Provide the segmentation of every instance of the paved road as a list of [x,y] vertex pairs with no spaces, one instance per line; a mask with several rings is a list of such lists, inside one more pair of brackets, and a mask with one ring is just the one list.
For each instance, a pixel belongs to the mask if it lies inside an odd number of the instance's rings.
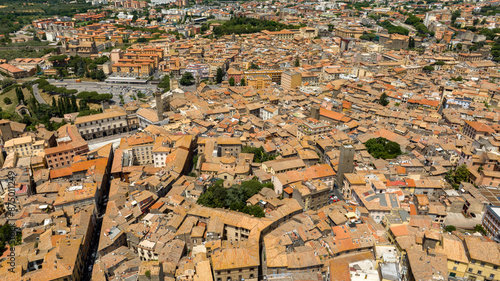
[[148,97],[152,96],[157,89],[157,85],[147,84],[137,84],[115,83],[97,82],[83,81],[78,83],[73,79],[66,79],[62,81],[51,79],[47,80],[53,85],[58,87],[62,86],[68,89],[75,89],[79,92],[84,91],[95,91],[101,94],[109,93],[113,95],[112,101],[118,104],[120,101],[119,95],[123,95],[125,104],[131,101],[133,95],[137,96],[137,93],[140,91]]
[[46,104],[46,102],[41,96],[38,89],[38,85],[36,84],[34,84],[33,87],[33,93],[37,101],[41,104]]

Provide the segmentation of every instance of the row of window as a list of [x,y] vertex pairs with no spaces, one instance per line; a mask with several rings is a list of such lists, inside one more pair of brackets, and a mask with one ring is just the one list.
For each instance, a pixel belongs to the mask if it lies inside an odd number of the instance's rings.
[[[495,276],[494,274],[490,274],[489,279],[493,280]],[[468,272],[473,273],[473,269],[471,267],[470,269],[469,267]],[[481,275],[482,273],[481,269],[480,271],[479,269],[477,272],[478,275]],[[454,270],[456,270],[455,268],[457,267],[454,267]]]

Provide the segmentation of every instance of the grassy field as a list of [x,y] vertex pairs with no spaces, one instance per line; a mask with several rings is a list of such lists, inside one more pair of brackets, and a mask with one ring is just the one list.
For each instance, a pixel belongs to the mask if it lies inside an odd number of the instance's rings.
[[[2,95],[0,95],[0,106],[2,110],[3,111],[8,112],[12,114],[15,114],[15,107],[16,107],[18,103],[17,98],[15,92],[15,88],[13,88],[13,89],[6,93]],[[27,100],[30,98],[31,94],[28,89],[23,89],[23,92],[25,100]],[[4,100],[7,96],[11,99],[12,103],[8,105],[4,104]]]

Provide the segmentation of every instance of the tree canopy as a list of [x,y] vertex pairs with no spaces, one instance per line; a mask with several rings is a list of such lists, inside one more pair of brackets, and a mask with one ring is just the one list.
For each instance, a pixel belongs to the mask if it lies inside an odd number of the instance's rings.
[[186,71],[183,75],[180,80],[180,84],[184,86],[188,86],[194,84],[194,80],[195,80],[192,74],[192,73]]
[[397,156],[403,154],[398,143],[390,141],[384,138],[373,138],[368,140],[365,144],[368,152],[374,157],[378,159],[380,158],[385,159],[392,159],[397,157]]
[[228,189],[223,186],[223,180],[219,180],[207,189],[207,191],[200,196],[197,203],[207,207],[218,208],[224,208],[252,215],[256,217],[264,217],[265,215],[261,207],[257,205],[251,206],[247,206],[246,201],[251,197],[261,191],[265,187],[273,188],[273,183],[263,184],[256,180],[253,180],[242,182],[240,186],[236,185]]
[[250,153],[254,155],[253,162],[257,163],[261,163],[267,161],[273,160],[275,159],[277,155],[270,154],[266,153],[262,147],[260,147],[244,146],[242,149],[241,153]]
[[228,35],[233,34],[239,34],[254,33],[259,32],[263,30],[275,31],[279,31],[285,29],[297,29],[302,26],[298,26],[288,25],[269,20],[258,19],[243,17],[234,17],[230,20],[225,22],[221,25],[217,27],[215,27],[213,31],[216,36]]
[[446,180],[456,189],[458,189],[460,183],[463,182],[467,182],[469,178],[470,172],[465,164],[463,164],[459,166],[454,170],[449,170],[445,177]]
[[388,97],[386,93],[382,93],[381,97],[380,95],[379,103],[383,106],[387,106],[389,103]]

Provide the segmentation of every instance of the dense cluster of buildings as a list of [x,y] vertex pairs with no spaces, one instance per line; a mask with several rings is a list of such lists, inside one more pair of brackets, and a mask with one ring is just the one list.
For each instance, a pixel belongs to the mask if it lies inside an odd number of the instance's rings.
[[[371,18],[343,3],[317,2],[288,5],[277,3],[264,7],[258,2],[233,3],[221,8],[157,9],[139,1],[110,1],[118,18],[113,20],[106,12],[78,14],[71,18],[34,20],[33,26],[51,41],[60,41],[62,54],[111,58],[101,67],[106,73],[130,78],[169,75],[171,88],[121,105],[103,105],[103,113],[80,116],[53,132],[39,125],[36,131],[26,131],[26,124],[0,119],[0,197],[5,207],[0,213],[0,224],[10,223],[20,232],[18,244],[7,246],[0,258],[0,280],[179,280],[184,281],[287,280],[500,280],[500,66],[491,57],[485,35],[460,28],[474,24],[494,28],[500,23],[498,16],[484,16],[479,13],[486,4],[432,4],[432,10],[416,15],[433,34],[422,38],[398,8],[362,8]],[[202,33],[198,23],[184,19],[188,16],[227,19],[232,15],[305,26],[300,28],[211,37],[220,23],[210,23]],[[47,59],[17,59],[0,65],[2,71],[17,78],[34,69],[52,69],[52,63]],[[231,202],[245,195],[236,194],[242,184],[254,180],[266,185],[243,202]],[[204,206],[204,195],[221,181],[228,194],[216,193],[219,209]],[[408,35],[392,33],[374,21],[381,14],[393,25],[408,29]],[[116,25],[180,32],[185,38],[166,33],[152,34]],[[148,18],[132,18],[122,12],[148,8]],[[180,77],[187,72],[196,77],[194,85],[182,88]],[[168,4],[187,7],[188,1],[152,1],[152,5]],[[254,207],[263,213],[261,217],[234,210]],[[73,23],[92,20],[97,23],[79,26]],[[217,83],[217,70],[223,70],[222,83]],[[154,38],[147,43],[134,43],[140,38]],[[410,4],[408,9],[421,10],[420,4]],[[218,200],[231,201],[230,209]]]

